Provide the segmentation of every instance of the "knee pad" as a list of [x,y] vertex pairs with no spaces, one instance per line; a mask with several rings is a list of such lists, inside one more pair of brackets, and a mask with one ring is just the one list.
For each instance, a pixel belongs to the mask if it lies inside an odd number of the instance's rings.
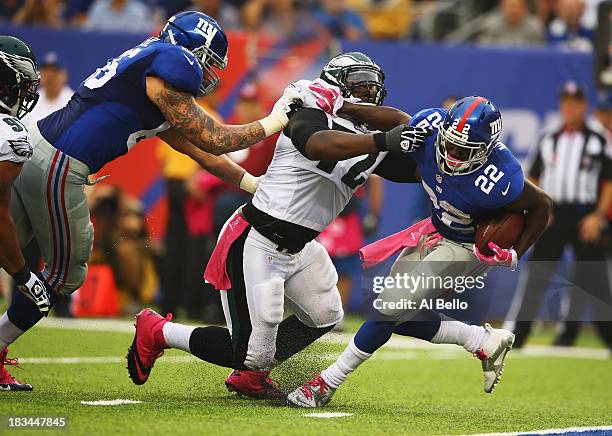
[[68,296],[80,288],[83,284],[87,276],[88,266],[86,262],[81,264],[76,264],[71,266],[68,270],[66,279],[62,286],[58,291],[61,294]]
[[296,315],[300,321],[309,327],[316,328],[323,328],[337,324],[342,320],[344,314],[340,295],[336,286],[325,291],[313,296],[318,301],[314,311],[313,309],[310,313],[302,313],[296,312]]
[[[72,245],[72,253],[69,266],[65,277],[61,277],[62,283],[61,288],[57,291],[61,294],[68,296],[80,288],[83,284],[86,278],[88,269],[88,263],[91,253],[93,245],[94,232],[93,225],[87,215],[87,221],[81,226],[77,226],[79,232],[74,236],[77,238]],[[54,283],[54,277],[49,276],[49,282]],[[62,274],[61,271],[56,274]]]

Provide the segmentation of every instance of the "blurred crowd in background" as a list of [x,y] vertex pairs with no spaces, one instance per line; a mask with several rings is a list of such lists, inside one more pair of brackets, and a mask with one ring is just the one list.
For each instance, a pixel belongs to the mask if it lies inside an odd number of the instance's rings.
[[520,46],[547,45],[561,46],[568,49],[588,51],[592,49],[597,7],[601,0],[223,0],[0,0],[0,19],[18,24],[45,26],[56,28],[71,27],[105,31],[155,32],[172,15],[183,10],[200,10],[218,19],[226,30],[264,31],[289,39],[301,39],[327,32],[333,36],[353,40],[364,38],[395,40],[466,42]]

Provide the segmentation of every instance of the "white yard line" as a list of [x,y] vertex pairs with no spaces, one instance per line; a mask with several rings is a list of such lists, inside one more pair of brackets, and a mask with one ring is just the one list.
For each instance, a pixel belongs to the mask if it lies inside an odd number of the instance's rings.
[[53,317],[51,318],[44,318],[37,324],[37,328],[61,329],[87,331],[114,332],[134,333],[134,320],[110,319],[85,319],[59,318]]
[[[468,354],[459,347],[449,349],[435,350],[414,348],[414,350],[385,348],[375,354],[372,359],[380,361],[439,360],[450,360],[460,358],[469,358]],[[590,349],[582,349],[581,354],[576,354],[569,350],[562,349],[558,350],[552,347],[533,348],[511,354],[510,359],[525,359],[548,356],[594,360],[609,360],[610,357],[606,350]],[[95,357],[20,357],[19,362],[25,364],[94,364],[125,363],[125,356],[97,356]],[[157,362],[161,364],[172,364],[194,362],[201,362],[201,360],[188,354],[174,356],[164,356]],[[306,351],[303,356],[319,360],[334,361],[340,353],[314,353]]]
[[[126,361],[125,357],[117,356],[99,356],[97,357],[29,357],[19,358],[19,363],[22,364],[96,364],[119,363],[125,363]],[[185,354],[181,356],[167,356],[158,361],[161,363],[179,363],[200,361],[199,359],[193,356]]]
[[[465,355],[465,351],[458,346],[433,344],[420,340],[394,335],[381,352],[374,355],[383,360],[396,360],[420,358],[436,359],[453,358],[458,355]],[[37,328],[62,329],[88,331],[134,333],[133,320],[85,319],[45,318],[38,324]],[[511,353],[512,358],[526,358],[551,357],[603,360],[610,359],[610,352],[602,348],[570,347],[558,347],[539,345],[529,345],[520,350],[515,350]],[[350,341],[352,334],[331,332],[321,339],[326,342],[344,345]],[[394,350],[411,350],[403,356],[387,354]]]
[[316,418],[321,418],[326,419],[344,417],[348,417],[353,415],[352,413],[336,412],[323,412],[319,413],[307,413],[302,416]]
[[113,400],[107,400],[85,401],[81,401],[81,405],[94,406],[112,406],[123,405],[140,404],[143,402],[138,400],[122,399],[117,399]]

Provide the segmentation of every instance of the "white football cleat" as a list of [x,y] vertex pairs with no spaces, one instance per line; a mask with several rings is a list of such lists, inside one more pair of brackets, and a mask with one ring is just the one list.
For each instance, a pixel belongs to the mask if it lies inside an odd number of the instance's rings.
[[308,381],[302,386],[289,393],[287,396],[287,403],[292,406],[307,408],[316,408],[324,406],[330,401],[336,389],[330,387],[321,376],[318,374]]
[[504,370],[504,361],[507,354],[512,348],[516,336],[510,331],[502,329],[494,329],[487,323],[484,327],[488,334],[488,336],[480,350],[473,354],[482,361],[482,367],[484,375],[484,391],[487,393],[492,393],[499,382]]

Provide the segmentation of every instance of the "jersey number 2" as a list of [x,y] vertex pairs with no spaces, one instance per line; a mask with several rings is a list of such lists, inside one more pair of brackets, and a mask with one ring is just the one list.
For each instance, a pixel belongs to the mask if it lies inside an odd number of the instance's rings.
[[481,191],[489,195],[494,186],[503,176],[504,172],[500,170],[493,164],[489,164],[484,171],[484,175],[481,174],[475,181],[475,186],[480,187]]
[[[354,164],[341,179],[341,181],[352,189],[355,189],[366,181],[366,177],[359,175],[373,166],[376,162],[379,153],[372,153],[362,160],[359,161]],[[331,174],[338,162],[328,161],[321,161],[316,167],[329,174]]]

